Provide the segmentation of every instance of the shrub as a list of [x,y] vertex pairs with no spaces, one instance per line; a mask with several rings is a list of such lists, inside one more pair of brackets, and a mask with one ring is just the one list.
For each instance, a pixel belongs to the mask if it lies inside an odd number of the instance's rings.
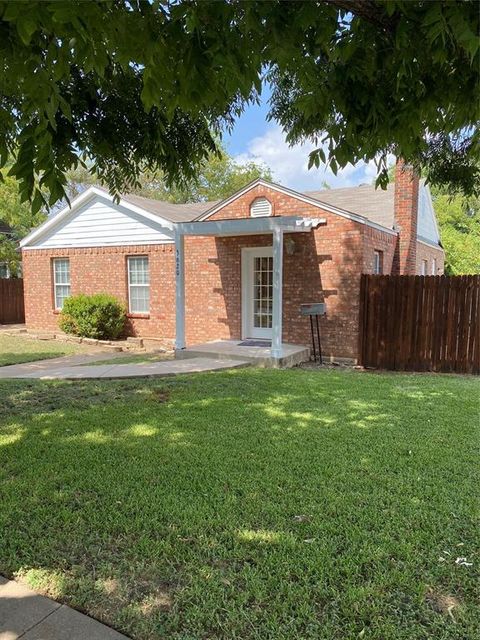
[[110,339],[117,338],[124,330],[126,318],[126,310],[124,305],[114,297],[103,293],[91,295],[80,294],[66,299],[60,316],[59,325],[65,333],[86,337],[100,339]]

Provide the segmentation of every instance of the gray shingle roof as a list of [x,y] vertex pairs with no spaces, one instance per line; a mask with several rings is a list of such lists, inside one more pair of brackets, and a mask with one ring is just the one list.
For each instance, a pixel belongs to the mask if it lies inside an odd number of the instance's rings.
[[[329,205],[364,216],[376,223],[389,228],[393,228],[393,207],[394,189],[391,183],[386,191],[367,185],[343,188],[304,192],[309,197]],[[172,222],[184,222],[193,221],[222,201],[213,201],[196,203],[176,204],[148,198],[131,194],[121,195],[125,200],[154,214],[162,217]]]
[[394,186],[391,182],[385,190],[369,185],[362,185],[354,187],[350,187],[317,191],[305,192],[306,195],[314,199],[347,211],[361,215],[378,224],[388,228],[393,228],[394,220]]
[[[390,183],[386,190],[366,184],[357,186],[317,191],[307,191],[302,194],[320,202],[342,210],[362,216],[375,223],[389,229],[394,228],[394,183]],[[196,220],[222,201],[216,201],[182,204],[175,204],[129,194],[122,196],[125,200],[154,214],[162,217],[172,222],[187,222]],[[429,204],[426,190],[422,179],[419,195],[418,236],[436,244],[440,241],[435,223],[435,215]]]
[[0,221],[0,233],[3,234],[8,234],[12,233],[12,228],[4,222],[1,219]]
[[151,213],[162,217],[172,222],[188,222],[193,220],[221,201],[192,203],[176,204],[131,194],[122,194],[122,198],[128,202],[144,209]]

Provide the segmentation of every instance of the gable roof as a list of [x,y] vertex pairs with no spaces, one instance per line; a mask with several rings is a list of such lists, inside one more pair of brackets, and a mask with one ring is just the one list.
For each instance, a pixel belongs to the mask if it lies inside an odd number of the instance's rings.
[[220,201],[177,204],[144,197],[133,194],[122,194],[122,199],[132,204],[143,208],[172,222],[189,222],[194,220]]
[[[173,230],[172,224],[205,220],[217,211],[258,185],[276,190],[323,209],[391,233],[397,233],[394,229],[394,184],[390,183],[386,190],[378,189],[371,185],[309,191],[302,193],[259,178],[225,199],[215,201],[179,204],[162,201],[133,194],[121,194],[120,204],[151,220],[155,219]],[[418,238],[434,244],[440,244],[440,239],[430,194],[428,187],[421,181],[419,197]],[[113,199],[105,188],[93,186],[85,191],[73,201],[71,207],[66,207],[22,240],[21,246],[25,246],[48,228],[55,226],[67,215],[91,197],[97,195]]]
[[326,189],[319,191],[310,191],[305,194],[321,202],[337,207],[343,210],[362,215],[371,221],[388,228],[392,229],[394,225],[394,184],[390,183],[386,190],[378,189],[371,185],[363,185],[333,189]]

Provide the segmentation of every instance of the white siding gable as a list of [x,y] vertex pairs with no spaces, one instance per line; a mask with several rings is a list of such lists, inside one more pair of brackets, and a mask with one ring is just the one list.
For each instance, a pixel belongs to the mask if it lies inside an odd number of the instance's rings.
[[32,248],[56,248],[110,246],[145,244],[159,244],[173,242],[172,236],[168,229],[162,226],[162,220],[150,220],[125,207],[99,195],[94,195],[94,197],[62,219],[58,225],[54,225],[27,245]]
[[429,190],[427,186],[420,183],[418,209],[418,216],[417,235],[419,239],[435,244],[440,244],[440,238],[434,210]]

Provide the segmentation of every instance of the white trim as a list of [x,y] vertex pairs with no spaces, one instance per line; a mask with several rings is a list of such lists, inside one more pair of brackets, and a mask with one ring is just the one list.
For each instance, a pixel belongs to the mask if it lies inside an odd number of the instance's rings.
[[254,335],[253,318],[253,303],[252,292],[253,288],[252,273],[253,257],[273,257],[273,248],[271,244],[259,247],[244,247],[241,251],[241,317],[242,339],[272,339],[273,325],[273,316],[272,319],[272,330],[264,330],[269,332],[267,333]]
[[[67,298],[71,296],[71,279],[70,262],[70,258],[65,256],[59,256],[52,259],[53,283],[54,311],[61,311],[63,307],[58,306],[57,301],[57,287],[68,287],[69,291],[69,295]],[[66,262],[68,266],[68,283],[57,283],[57,277],[56,264],[60,262]]]
[[283,229],[275,229],[273,236],[273,286],[272,317],[272,341],[271,356],[274,358],[280,358],[282,355],[282,318],[283,306],[282,302],[283,294]]
[[161,240],[157,241],[147,241],[138,243],[130,241],[121,244],[117,241],[113,244],[102,242],[97,244],[89,243],[91,244],[86,244],[70,246],[65,245],[60,247],[55,246],[51,247],[25,246],[20,250],[25,251],[58,251],[74,249],[97,248],[110,247],[108,248],[120,247],[118,248],[132,247],[145,246],[170,245],[174,244],[174,240]]
[[[164,228],[164,234],[170,232],[173,240],[174,223],[157,215],[152,214],[145,210],[121,198],[119,202],[115,202],[113,197],[106,190],[93,186],[85,190],[60,212],[47,220],[41,225],[35,229],[22,239],[19,246],[22,248],[26,248],[28,244],[42,236],[48,231],[54,228],[66,218],[73,213],[80,207],[96,197],[100,197],[105,198],[114,204],[121,206],[151,221],[155,222],[159,225]],[[100,246],[107,246],[103,242]]]
[[205,222],[189,222],[176,224],[176,232],[182,235],[207,236],[225,236],[256,235],[260,234],[271,233],[278,228],[282,228],[285,232],[292,233],[309,232],[315,227],[326,223],[325,218],[317,218],[313,219],[294,216],[276,216],[268,217],[264,217],[231,219]]
[[262,186],[295,198],[301,201],[321,209],[354,221],[388,233],[397,237],[398,232],[382,225],[377,224],[365,217],[343,209],[338,208],[277,184],[266,181],[262,179],[257,179],[240,190],[228,198],[216,205],[205,213],[198,217],[196,221],[204,221],[226,206],[252,189],[257,186]]
[[419,239],[421,238],[417,237],[417,242],[429,247],[429,248],[433,248],[445,253],[444,248],[440,245],[424,239]]
[[[150,266],[149,255],[136,254],[134,255],[127,255],[127,277],[128,299],[128,313],[134,315],[136,314],[141,315],[149,315],[151,308],[151,302],[150,295],[151,291],[150,286]],[[147,259],[148,278],[149,282],[147,283],[140,283],[132,284],[130,278],[130,260],[134,260],[137,259]],[[131,306],[131,287],[143,287],[148,288],[149,298],[148,310],[139,311],[137,310],[133,310]]]

